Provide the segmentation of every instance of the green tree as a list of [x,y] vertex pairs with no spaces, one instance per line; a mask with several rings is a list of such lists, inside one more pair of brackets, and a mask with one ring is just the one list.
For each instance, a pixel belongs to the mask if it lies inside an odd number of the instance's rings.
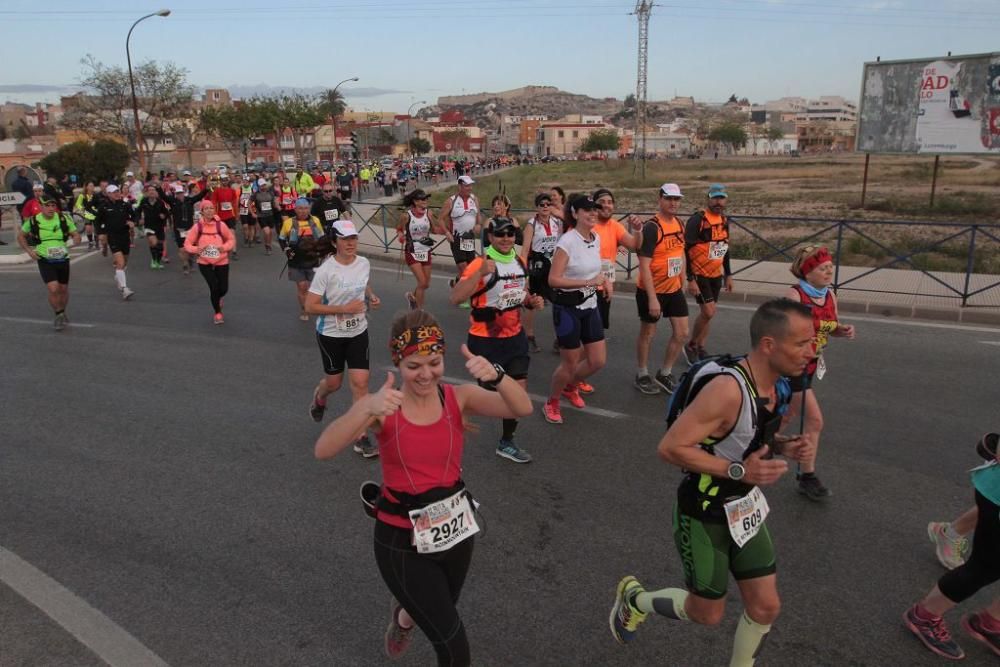
[[151,60],[141,63],[133,70],[136,87],[136,99],[145,146],[137,147],[128,71],[120,66],[107,66],[90,55],[81,60],[84,70],[80,83],[85,93],[77,97],[73,106],[62,117],[61,124],[67,128],[82,131],[93,137],[122,137],[133,151],[149,152],[159,138],[172,135],[171,127],[191,116],[194,87],[187,83],[187,70],[168,62],[161,64]]
[[340,91],[329,89],[319,95],[318,102],[319,109],[329,117],[334,118],[342,116],[346,109],[346,103],[344,98]]
[[737,151],[746,145],[748,138],[746,130],[741,126],[734,123],[726,122],[715,126],[709,133],[707,138],[711,141],[717,142],[729,146],[733,152]]
[[591,133],[581,145],[581,150],[585,152],[601,152],[602,156],[606,151],[613,150],[617,150],[620,146],[620,138],[614,130],[606,129],[608,130],[597,130]]
[[25,140],[29,139],[32,135],[30,130],[26,124],[23,121],[17,125],[14,130],[14,138],[18,140]]
[[414,137],[409,142],[409,147],[413,155],[421,155],[429,153],[431,151],[432,147],[430,143],[427,139],[420,137]]
[[784,138],[784,132],[779,127],[773,126],[769,126],[766,131],[765,136],[771,146],[771,150],[775,151],[776,143]]
[[624,101],[624,105],[623,105],[625,109],[633,109],[637,106],[636,97],[634,94],[630,94],[625,97]]
[[125,170],[129,163],[130,155],[129,149],[122,143],[110,140],[99,140],[93,143],[82,141],[67,144],[41,160],[39,166],[48,174],[59,178],[68,174],[76,174],[84,182],[91,180],[96,182],[102,178],[116,178]]
[[230,107],[211,107],[203,110],[199,118],[199,125],[206,133],[220,138],[233,155],[243,154],[244,146],[248,146],[256,138],[271,131],[280,134],[278,111],[274,105],[262,99],[255,98]]

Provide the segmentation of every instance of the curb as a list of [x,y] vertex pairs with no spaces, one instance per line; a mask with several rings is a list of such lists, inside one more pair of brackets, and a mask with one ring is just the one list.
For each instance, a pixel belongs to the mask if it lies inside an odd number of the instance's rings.
[[[838,305],[841,312],[901,319],[915,319],[931,321],[1000,326],[1000,308],[970,307],[945,307],[922,305],[906,305],[884,304],[868,300],[858,300],[845,296],[839,298]],[[721,293],[720,300],[725,303],[742,303],[750,305],[758,305],[779,296],[771,292],[745,290]],[[359,248],[357,252],[372,261],[395,265],[399,265],[399,253],[374,251],[367,248]],[[617,291],[627,293],[635,293],[635,282],[622,280],[615,283]]]

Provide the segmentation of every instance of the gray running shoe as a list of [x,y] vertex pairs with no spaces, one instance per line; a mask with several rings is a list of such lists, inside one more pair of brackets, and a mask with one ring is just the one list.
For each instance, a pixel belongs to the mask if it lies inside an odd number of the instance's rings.
[[496,451],[497,455],[517,463],[528,463],[532,461],[532,457],[528,453],[521,449],[511,440],[507,440],[500,438]]
[[663,374],[662,371],[657,371],[654,377],[655,383],[661,387],[666,393],[671,394],[677,389],[677,382],[672,374]]
[[353,448],[355,452],[360,454],[365,458],[373,458],[379,456],[379,449],[377,443],[371,442],[367,435],[362,435],[354,444]]
[[122,296],[123,300],[127,300],[131,298],[135,293],[134,291],[127,287],[122,289]]
[[660,393],[661,389],[648,374],[644,375],[636,375],[633,385],[643,393],[649,395],[655,395]]
[[62,331],[65,327],[68,320],[64,314],[60,313],[55,316],[54,323],[54,329],[57,331]]

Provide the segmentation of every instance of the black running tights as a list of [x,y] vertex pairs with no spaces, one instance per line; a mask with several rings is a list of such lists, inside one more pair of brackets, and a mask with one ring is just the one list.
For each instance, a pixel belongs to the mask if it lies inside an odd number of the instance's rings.
[[392,594],[431,642],[436,652],[439,667],[464,667],[471,664],[470,648],[464,627],[456,609],[456,605],[471,562],[474,538],[469,538],[447,551],[434,554],[418,554],[411,542],[411,531],[391,526],[377,520],[374,535],[374,554],[381,576]]
[[978,509],[978,518],[973,539],[973,547],[970,556],[963,565],[943,575],[938,582],[939,589],[950,600],[956,603],[960,603],[972,596],[982,588],[1000,580],[1000,515],[1000,508],[977,491],[974,495]]
[[228,293],[229,271],[229,265],[217,265],[199,264],[199,269],[210,290],[211,304],[216,313],[221,313],[221,300]]

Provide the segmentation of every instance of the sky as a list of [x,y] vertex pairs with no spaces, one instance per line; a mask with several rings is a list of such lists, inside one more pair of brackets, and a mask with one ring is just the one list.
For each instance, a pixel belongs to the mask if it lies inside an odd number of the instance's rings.
[[[58,101],[60,90],[82,79],[80,60],[89,53],[106,65],[125,65],[125,37],[132,23],[144,14],[169,7],[171,16],[149,18],[136,27],[131,41],[133,63],[150,59],[173,62],[188,70],[188,81],[198,87],[244,85],[330,87],[357,75],[359,82],[340,86],[353,109],[404,112],[414,102],[434,103],[439,95],[498,91],[528,85],[551,85],[570,92],[621,99],[636,90],[637,28],[633,0],[249,0],[140,0],[136,2],[55,0],[33,5],[5,0],[0,6],[4,37],[0,44],[0,101]],[[690,95],[699,101],[724,101],[732,93],[758,103],[785,96],[840,95],[857,101],[863,62],[1000,51],[1000,3],[996,0],[845,0],[844,4],[809,0],[663,0],[655,5],[649,27],[648,100]]]

